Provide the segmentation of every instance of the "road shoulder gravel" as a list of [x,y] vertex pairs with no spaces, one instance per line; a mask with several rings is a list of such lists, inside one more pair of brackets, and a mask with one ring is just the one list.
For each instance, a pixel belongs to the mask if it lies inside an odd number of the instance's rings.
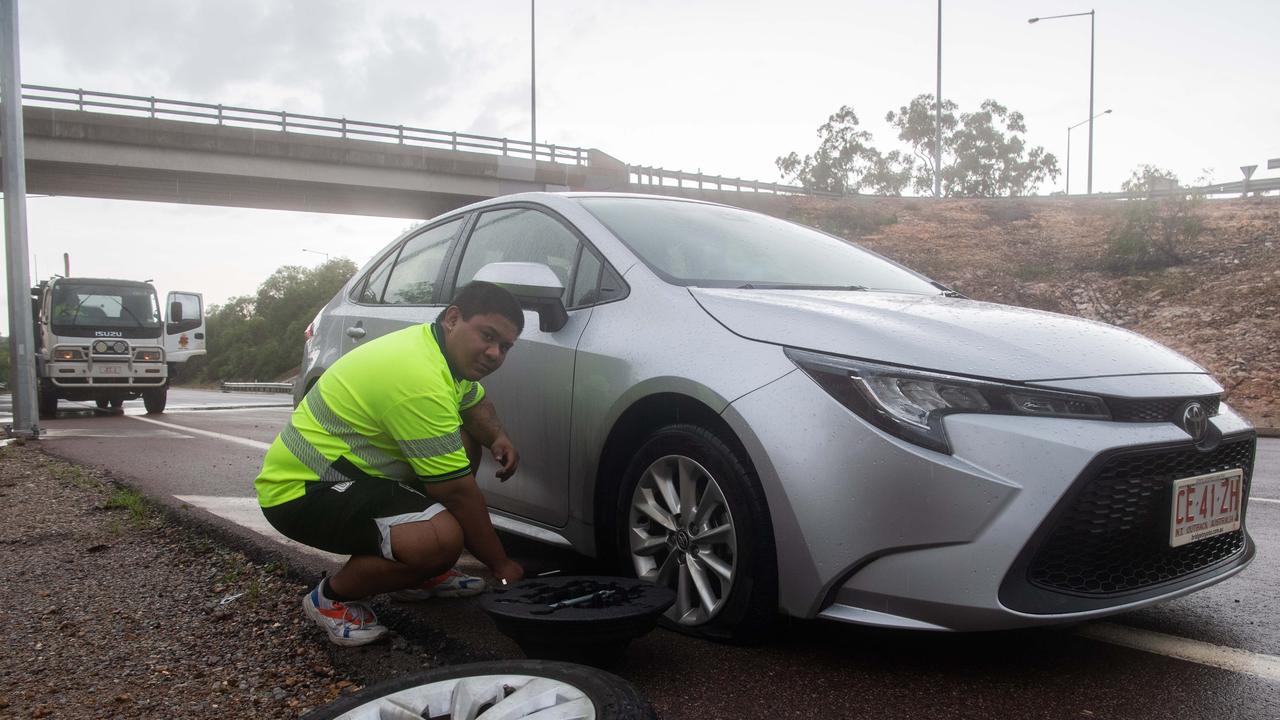
[[89,717],[293,718],[368,684],[405,673],[460,660],[445,650],[448,641],[423,627],[401,626],[389,641],[362,648],[337,648],[300,612],[300,598],[309,587],[302,572],[281,561],[258,561],[171,517],[104,471],[76,465],[48,456],[34,443],[0,446],[0,498],[10,513],[0,532],[0,563],[6,579],[0,585],[0,626],[6,629],[5,652],[0,654],[0,718]]

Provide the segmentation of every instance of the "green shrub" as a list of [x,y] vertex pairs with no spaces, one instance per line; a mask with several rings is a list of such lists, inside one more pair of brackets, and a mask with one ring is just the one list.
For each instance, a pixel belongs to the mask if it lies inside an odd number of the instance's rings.
[[1127,274],[1164,268],[1184,263],[1186,251],[1198,241],[1205,231],[1204,221],[1199,211],[1202,199],[1196,196],[1174,196],[1163,200],[1149,199],[1129,201],[1120,217],[1109,230],[1101,264],[1104,269],[1119,274]]

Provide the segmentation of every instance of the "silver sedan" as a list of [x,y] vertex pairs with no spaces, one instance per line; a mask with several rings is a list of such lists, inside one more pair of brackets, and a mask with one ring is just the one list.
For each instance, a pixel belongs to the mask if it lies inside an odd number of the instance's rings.
[[527,307],[526,331],[503,367],[483,382],[523,455],[517,478],[500,484],[487,464],[477,476],[499,528],[584,553],[616,558],[619,569],[675,588],[678,597],[666,620],[677,628],[711,637],[749,639],[766,632],[779,614],[919,630],[983,630],[1075,621],[1122,612],[1196,591],[1241,571],[1255,554],[1244,525],[1256,434],[1221,398],[1223,390],[1199,365],[1151,341],[1123,329],[1066,316],[969,300],[921,275],[844,240],[766,215],[704,202],[624,194],[537,193],[498,198],[455,210],[406,233],[373,258],[319,314],[309,329],[297,398],[346,350],[407,324],[431,321],[460,285],[478,277],[507,285]]

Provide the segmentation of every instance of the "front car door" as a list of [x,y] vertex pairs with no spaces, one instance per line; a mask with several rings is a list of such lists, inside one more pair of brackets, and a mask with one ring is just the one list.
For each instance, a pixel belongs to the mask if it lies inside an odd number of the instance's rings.
[[564,219],[533,205],[495,208],[481,213],[474,224],[457,264],[455,288],[467,284],[484,265],[496,262],[535,262],[550,266],[566,289],[563,299],[569,308],[567,325],[554,332],[541,332],[537,315],[526,310],[524,330],[500,369],[481,381],[522,459],[517,474],[505,483],[495,479],[496,466],[486,451],[477,479],[491,508],[552,527],[563,527],[568,520],[569,457],[575,349],[590,317],[590,307],[573,308],[573,279],[586,243]]
[[168,293],[165,308],[166,319],[163,346],[168,362],[184,362],[192,357],[205,354],[205,323],[202,294],[191,292],[176,291]]

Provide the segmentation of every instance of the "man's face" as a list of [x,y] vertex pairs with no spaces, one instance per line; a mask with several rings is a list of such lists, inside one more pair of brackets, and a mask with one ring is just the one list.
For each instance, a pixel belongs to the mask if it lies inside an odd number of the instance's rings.
[[517,328],[510,320],[499,314],[475,314],[468,320],[464,320],[460,311],[455,305],[447,309],[442,322],[445,340],[445,353],[452,365],[463,378],[474,381],[479,380],[497,370],[503,363],[508,352],[518,337]]

